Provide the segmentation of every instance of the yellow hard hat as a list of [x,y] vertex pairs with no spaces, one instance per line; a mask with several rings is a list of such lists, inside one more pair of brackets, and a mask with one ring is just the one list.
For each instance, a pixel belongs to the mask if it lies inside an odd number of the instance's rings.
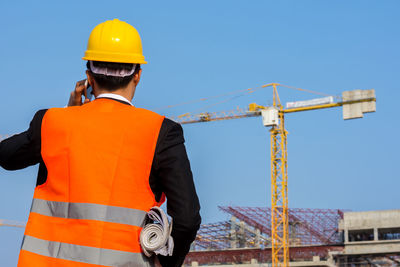
[[123,63],[146,64],[146,62],[142,53],[142,47],[140,35],[134,27],[127,23],[116,19],[112,20],[106,21],[96,26],[92,31],[90,35],[84,57],[82,59],[86,60]]

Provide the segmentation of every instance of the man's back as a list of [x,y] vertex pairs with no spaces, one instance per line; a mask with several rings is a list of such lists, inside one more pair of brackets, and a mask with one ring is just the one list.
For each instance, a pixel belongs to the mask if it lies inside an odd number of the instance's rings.
[[[60,182],[69,183],[71,178],[79,177],[81,178],[68,186],[77,193],[76,200],[81,202],[94,201],[99,194],[103,199],[105,194],[109,191],[111,187],[117,187],[130,192],[136,197],[146,193],[143,189],[150,190],[148,180],[160,128],[164,118],[157,114],[109,99],[98,99],[83,106],[48,110],[43,119],[41,131],[42,139],[42,154],[43,160],[47,167],[48,175],[47,184],[51,183],[52,178],[58,179],[56,187],[60,187]],[[131,200],[124,200],[120,199],[117,204],[131,208]],[[136,181],[132,186],[127,186],[126,181]],[[93,191],[96,195],[91,195],[89,190]],[[85,187],[86,192],[79,192]],[[70,196],[75,203],[74,195]],[[147,207],[150,203],[142,203]]]
[[[27,266],[28,262],[37,266],[46,266],[40,261],[48,258],[57,258],[61,266],[65,260],[98,265],[122,266],[132,264],[139,266],[146,266],[150,263],[141,253],[139,237],[146,215],[150,208],[158,204],[149,184],[149,175],[160,128],[164,118],[147,110],[137,108],[108,99],[97,99],[91,103],[78,107],[48,110],[43,118],[41,130],[42,140],[42,156],[48,172],[46,183],[36,188],[30,216],[26,229],[24,243],[20,256],[19,266]],[[43,259],[38,259],[30,253],[39,254]],[[57,249],[45,249],[49,247],[57,247]],[[75,253],[80,250],[84,253]]]

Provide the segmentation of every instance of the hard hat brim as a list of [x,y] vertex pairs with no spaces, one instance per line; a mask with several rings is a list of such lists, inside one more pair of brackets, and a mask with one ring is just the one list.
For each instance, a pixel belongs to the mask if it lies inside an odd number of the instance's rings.
[[146,64],[148,63],[144,60],[144,56],[139,54],[117,53],[107,52],[101,51],[103,52],[96,51],[86,50],[84,57],[82,58],[83,60],[94,61],[112,62],[119,63],[123,63],[142,64]]

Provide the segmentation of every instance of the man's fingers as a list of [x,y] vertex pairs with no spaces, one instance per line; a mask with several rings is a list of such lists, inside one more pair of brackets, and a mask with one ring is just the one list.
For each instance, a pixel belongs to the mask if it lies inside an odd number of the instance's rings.
[[86,88],[85,84],[86,80],[81,80],[76,83],[75,92],[76,95],[74,96],[77,98],[82,96],[83,95],[84,95],[86,99]]
[[86,79],[84,79],[79,81],[78,80],[77,85],[82,85],[83,84],[84,85],[86,81]]
[[75,91],[79,93],[83,93],[82,92],[85,88],[85,80],[81,80],[83,81],[78,81],[76,84]]
[[75,89],[71,92],[70,99],[68,105],[69,106],[77,106],[82,105],[82,94],[85,98],[83,104],[89,103],[90,101],[87,96],[86,88],[87,86],[86,84],[87,80],[85,79],[77,82],[76,83]]

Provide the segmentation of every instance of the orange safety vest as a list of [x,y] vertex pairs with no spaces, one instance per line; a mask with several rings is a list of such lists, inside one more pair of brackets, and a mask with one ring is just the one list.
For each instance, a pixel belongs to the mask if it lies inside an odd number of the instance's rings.
[[78,107],[48,109],[42,121],[42,157],[49,173],[45,183],[36,187],[32,205],[19,258],[18,267],[64,267],[68,266],[81,267],[109,266],[130,267],[153,266],[153,260],[145,257],[141,252],[139,237],[147,213],[154,205],[161,205],[164,201],[157,203],[149,184],[149,177],[158,136],[164,117],[147,110],[137,108],[109,99],[99,99]]

